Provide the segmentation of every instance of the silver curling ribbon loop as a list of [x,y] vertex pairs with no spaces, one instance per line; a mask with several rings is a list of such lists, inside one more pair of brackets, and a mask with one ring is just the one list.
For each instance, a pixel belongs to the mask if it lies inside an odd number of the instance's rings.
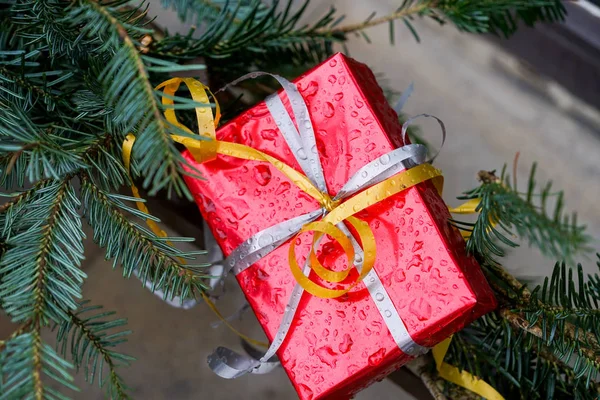
[[403,123],[402,127],[402,131],[401,135],[404,144],[407,140],[407,132],[408,128],[413,121],[421,117],[432,118],[436,120],[440,126],[442,131],[442,142],[437,152],[428,160],[426,162],[431,164],[436,159],[444,145],[446,140],[446,129],[445,125],[442,120],[437,117],[433,115],[427,114],[420,114],[410,118]]
[[250,373],[255,374],[267,374],[280,365],[278,361],[268,362],[260,362],[254,358],[248,355],[242,355],[224,347],[218,347],[208,358],[208,365],[214,373],[225,379],[233,379]]

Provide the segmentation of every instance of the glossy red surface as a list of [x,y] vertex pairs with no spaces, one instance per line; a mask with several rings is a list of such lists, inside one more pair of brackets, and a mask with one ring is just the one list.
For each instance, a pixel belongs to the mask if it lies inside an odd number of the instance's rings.
[[[379,203],[356,215],[369,223],[377,242],[376,270],[413,338],[421,345],[432,346],[496,306],[495,299],[477,263],[465,254],[465,245],[460,233],[448,224],[449,214],[445,204],[430,183],[425,182]],[[348,398],[363,388],[385,376],[410,360],[397,347],[367,291],[362,284],[340,299],[326,300],[304,293],[295,323],[278,355],[301,399]],[[402,144],[397,116],[389,106],[371,71],[364,65],[338,54],[294,81],[309,107],[328,188],[332,197],[353,173],[363,165]],[[221,156],[202,165],[196,164],[188,152],[184,156],[201,171],[206,180],[185,178],[202,212],[226,255],[242,242],[260,230],[317,208],[317,203],[291,183],[278,171],[268,165]],[[287,264],[288,243],[240,274],[237,279],[265,332],[271,340],[278,327],[294,283]],[[277,158],[301,171],[262,102],[216,131],[218,139],[249,145]],[[345,256],[335,243],[327,242],[321,245],[319,256],[323,263],[337,270],[346,267]],[[306,233],[298,239],[297,254],[307,255],[311,237]],[[281,95],[287,108],[287,96]]]

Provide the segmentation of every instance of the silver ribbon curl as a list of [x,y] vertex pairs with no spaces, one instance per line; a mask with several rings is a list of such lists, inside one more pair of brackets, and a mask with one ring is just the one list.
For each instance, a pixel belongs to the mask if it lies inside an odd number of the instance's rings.
[[[276,79],[282,86],[290,101],[298,129],[294,124],[278,94],[270,95],[265,102],[281,133],[302,170],[311,182],[324,193],[328,193],[318,152],[312,124],[305,101],[294,84],[279,76],[262,72],[255,72],[241,77],[221,90],[249,78],[267,75]],[[284,341],[290,329],[304,290],[300,285],[296,284],[293,289],[279,327],[268,350],[259,358],[248,355],[241,355],[230,349],[223,347],[217,348],[208,358],[209,367],[219,376],[230,379],[250,373],[261,374],[273,369],[275,355]],[[225,260],[225,274],[232,270],[237,275],[296,235],[304,225],[327,215],[327,210],[323,207],[317,210],[299,216],[267,228],[257,233],[238,246]],[[427,162],[427,147],[417,144],[410,144],[386,153],[362,167],[351,177],[332,200],[343,200],[404,170]],[[417,344],[411,337],[374,268],[363,281],[396,344],[404,353],[415,357],[427,352],[429,348]],[[364,256],[362,249],[344,223],[340,222],[337,226],[352,242],[355,252],[354,265],[360,272]],[[425,114],[421,114],[406,121],[402,128],[402,136],[405,144],[407,128],[414,119],[422,116],[435,118],[442,128],[444,140],[446,133],[443,122],[436,117]],[[307,258],[302,272],[308,277],[311,269]]]

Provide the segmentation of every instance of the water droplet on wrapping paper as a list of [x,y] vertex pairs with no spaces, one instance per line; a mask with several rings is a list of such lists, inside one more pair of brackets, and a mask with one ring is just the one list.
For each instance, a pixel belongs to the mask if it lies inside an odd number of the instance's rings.
[[346,77],[345,76],[341,76],[338,78],[338,82],[340,86],[341,85],[345,84],[346,80]]
[[363,332],[365,336],[370,336],[372,333],[372,331],[367,327],[365,327]]
[[297,152],[298,159],[299,158],[303,160],[306,160],[308,157],[304,149],[305,148],[299,148]]
[[295,206],[297,208],[301,208],[302,207],[302,203],[296,203]]
[[270,275],[265,271],[262,269],[258,268],[256,273],[256,277],[258,280],[265,281],[268,279]]
[[370,152],[376,148],[376,144],[374,143],[370,143],[365,147],[365,151],[368,152]]
[[362,255],[360,253],[356,253],[354,258],[354,262],[355,264],[359,264],[362,263],[363,259]]
[[364,106],[364,102],[357,96],[354,97],[354,102],[357,108],[362,108]]
[[364,126],[366,126],[374,122],[373,118],[371,117],[364,117],[359,119],[360,123]]
[[316,354],[319,360],[330,367],[335,368],[337,364],[337,358],[338,354],[329,346],[324,346],[316,350]]
[[243,188],[238,191],[238,195],[241,196],[245,194],[247,190],[244,188]]
[[334,116],[335,112],[334,106],[329,102],[325,102],[322,109],[323,115],[328,118],[330,118]]
[[335,84],[337,80],[337,77],[334,75],[330,75],[328,78],[328,82],[332,84]]
[[300,384],[298,385],[299,391],[303,394],[303,398],[305,398],[308,400],[312,400],[314,396],[314,393],[311,388],[304,384]]
[[441,271],[437,268],[433,268],[431,272],[431,278],[436,280],[441,283],[445,283],[446,279],[446,278],[441,275]]
[[395,271],[394,276],[394,280],[399,283],[405,281],[406,279],[406,275],[404,271],[404,270],[399,269]]
[[385,154],[380,157],[380,161],[382,165],[387,165],[389,163],[390,159],[390,158],[389,154]]
[[440,263],[441,266],[446,266],[448,265],[448,261],[446,260],[441,260]]
[[273,236],[269,234],[264,234],[260,236],[258,240],[258,243],[260,247],[264,247],[268,245],[272,242],[273,238]]
[[324,375],[316,374],[313,380],[314,383],[318,385],[319,384],[321,384],[325,380],[323,376]]
[[419,321],[424,321],[430,318],[432,312],[432,308],[428,301],[422,297],[418,299],[414,299],[411,303],[409,309],[412,314],[416,316]]
[[305,336],[309,343],[310,344],[314,346],[317,342],[317,338],[315,334],[314,333],[309,331],[305,333]]
[[279,256],[275,255],[274,255],[269,258],[268,264],[270,267],[274,267],[280,264],[281,259]]
[[268,140],[274,140],[277,136],[277,131],[274,129],[265,129],[260,132],[262,138]]
[[328,337],[330,333],[328,329],[324,329],[322,333],[323,338],[324,337]]
[[423,261],[423,260],[419,254],[415,254],[417,255],[414,255],[407,265],[407,270],[408,270],[413,267],[419,267],[422,265]]
[[352,364],[348,366],[347,370],[349,375],[353,375],[360,371],[360,367],[354,364]]
[[323,311],[322,310],[318,310],[313,313],[316,315],[322,315],[323,313]]
[[239,225],[237,221],[232,220],[228,218],[227,219],[228,224],[232,229],[237,230]]
[[421,277],[421,276],[417,274],[418,275],[415,275],[413,279],[414,279],[415,282],[419,282]]
[[317,93],[318,89],[318,83],[315,81],[310,81],[304,88],[300,88],[300,91],[303,93],[304,97],[313,96]]
[[334,100],[336,101],[340,101],[343,97],[343,93],[341,92],[338,93],[334,95]]
[[413,213],[413,209],[411,208],[406,208],[405,211],[406,214],[409,215]]
[[386,310],[385,309],[384,314],[386,318],[390,318],[392,316],[392,312],[390,310]]
[[361,131],[357,129],[353,129],[355,130],[351,130],[348,135],[349,139],[349,141],[352,141],[360,138],[361,136]]
[[358,315],[359,319],[364,320],[366,320],[366,315],[364,311],[362,310],[361,309],[358,313]]
[[270,181],[272,176],[271,173],[270,168],[266,165],[255,165],[254,168],[253,175],[255,180],[258,184],[262,186],[266,186]]
[[421,271],[424,272],[428,272],[432,269],[433,265],[433,259],[430,257],[428,256],[423,259],[423,262],[421,266]]
[[383,359],[385,356],[386,350],[383,348],[379,349],[379,350],[372,354],[368,357],[368,361],[369,365],[374,366],[378,365]]
[[337,65],[337,61],[334,59],[333,59],[329,62],[329,66],[333,68],[334,67]]
[[338,347],[339,351],[341,354],[345,354],[349,352],[350,351],[353,344],[353,340],[349,334],[345,334],[342,339],[342,341],[339,345]]
[[275,192],[276,195],[280,195],[290,190],[291,184],[288,182],[282,182],[278,187]]
[[423,241],[415,241],[414,246],[413,244],[412,252],[416,252],[422,249],[424,244]]
[[346,318],[346,313],[343,311],[341,310],[337,310],[339,311],[336,311],[337,316],[341,318]]
[[379,321],[372,321],[371,326],[373,326],[376,333],[380,332],[382,327],[382,323]]
[[216,233],[219,238],[224,239],[227,237],[227,234],[222,230],[218,228],[215,228]]
[[351,112],[351,117],[356,118],[358,116],[358,112],[354,111]]
[[382,293],[378,292],[377,294],[376,292],[375,298],[376,300],[381,302],[382,301],[383,301],[385,297],[384,296]]

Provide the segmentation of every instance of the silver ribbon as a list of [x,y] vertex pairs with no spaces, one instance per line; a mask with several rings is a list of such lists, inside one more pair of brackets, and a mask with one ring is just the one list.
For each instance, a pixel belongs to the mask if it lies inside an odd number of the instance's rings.
[[[294,84],[279,76],[262,72],[256,72],[241,77],[221,90],[246,79],[267,75],[276,79],[282,86],[290,101],[297,128],[294,124],[278,94],[273,94],[266,99],[266,104],[275,122],[301,168],[310,181],[322,192],[328,194],[322,168],[317,150],[314,132],[306,104]],[[300,285],[296,284],[293,289],[279,327],[268,350],[259,358],[239,354],[225,347],[218,347],[208,358],[209,367],[220,377],[232,379],[249,373],[261,374],[271,369],[274,363],[273,358],[285,339],[291,326],[304,290]],[[237,275],[296,235],[304,225],[326,215],[328,210],[321,208],[262,230],[239,245],[225,260],[225,274],[232,270]],[[404,170],[426,162],[427,150],[425,146],[417,144],[410,144],[391,151],[370,162],[358,170],[345,184],[333,200],[343,200]],[[395,342],[404,353],[415,357],[425,353],[430,349],[414,342],[392,302],[390,297],[374,268],[363,281]],[[360,271],[362,267],[363,250],[342,221],[337,226],[352,242],[355,252],[354,266]],[[416,118],[424,116],[434,118],[440,123],[445,140],[445,128],[441,120],[429,115],[422,114],[408,120],[403,126],[402,135],[405,144],[407,126]],[[303,267],[303,272],[307,277],[311,270],[308,258]]]

